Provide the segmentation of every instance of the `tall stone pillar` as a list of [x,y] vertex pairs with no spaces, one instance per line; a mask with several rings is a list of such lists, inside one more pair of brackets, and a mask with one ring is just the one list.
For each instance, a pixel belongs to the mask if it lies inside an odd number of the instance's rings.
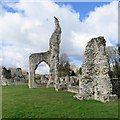
[[47,87],[56,87],[57,82],[58,84],[59,78],[58,74],[59,66],[59,45],[61,41],[61,27],[60,27],[58,19],[55,17],[54,16],[55,22],[55,29],[50,39],[50,44],[49,42],[50,48],[50,79],[47,85]]
[[109,66],[105,50],[106,42],[104,38],[105,37],[97,37],[99,38],[94,38],[90,41],[88,43],[86,47],[85,53],[84,54],[84,58],[82,68],[82,77],[79,82],[79,92],[76,96],[78,99],[83,100],[87,100],[91,99],[98,100],[104,102],[112,101],[117,100],[117,96],[112,94],[112,86],[108,72],[109,70]]

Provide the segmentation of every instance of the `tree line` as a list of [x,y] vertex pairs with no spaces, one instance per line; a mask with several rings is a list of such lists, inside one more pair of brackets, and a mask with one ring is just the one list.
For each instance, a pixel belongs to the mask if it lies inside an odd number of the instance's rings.
[[120,44],[118,44],[116,49],[114,46],[107,47],[106,51],[109,64],[110,67],[109,74],[111,78],[120,78]]
[[64,77],[68,75],[71,76],[79,76],[77,75],[82,74],[82,71],[81,66],[76,72],[72,69],[71,68],[71,67],[68,56],[66,55],[68,54],[63,53],[62,55],[61,53],[59,64],[59,77]]

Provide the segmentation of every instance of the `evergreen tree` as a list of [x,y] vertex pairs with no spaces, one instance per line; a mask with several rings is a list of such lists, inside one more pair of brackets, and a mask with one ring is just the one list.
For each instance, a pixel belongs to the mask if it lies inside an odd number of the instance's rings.
[[113,73],[115,78],[120,78],[120,66],[118,62],[116,60],[114,68],[114,73]]
[[65,76],[68,75],[70,75],[70,70],[71,72],[70,67],[69,61],[67,61],[64,67]]
[[77,77],[80,73],[81,76],[82,72],[82,68],[80,66],[79,70],[77,70],[76,75]]
[[59,77],[65,77],[66,75],[70,75],[70,74],[72,70],[71,71],[69,61],[66,61],[63,65],[63,61],[59,66]]
[[75,71],[74,73],[73,69],[70,75],[71,76],[76,76]]
[[80,76],[82,73],[82,68],[80,67],[79,72]]

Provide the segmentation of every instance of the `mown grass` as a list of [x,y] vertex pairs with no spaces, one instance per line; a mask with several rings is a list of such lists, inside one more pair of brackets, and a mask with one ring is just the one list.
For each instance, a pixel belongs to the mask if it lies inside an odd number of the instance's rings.
[[118,102],[101,103],[101,102],[89,100],[90,101],[80,101],[75,98],[71,97],[75,94],[73,93],[72,93],[64,91],[60,91],[58,92],[53,89],[55,88],[37,88],[29,89],[28,86],[3,86],[2,89],[3,94],[2,97],[2,117],[5,118],[117,118],[118,116]]

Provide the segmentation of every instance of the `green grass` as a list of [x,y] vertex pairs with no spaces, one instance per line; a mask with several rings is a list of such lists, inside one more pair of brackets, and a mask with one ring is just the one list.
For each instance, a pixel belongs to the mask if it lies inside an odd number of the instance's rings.
[[38,81],[41,79],[36,79],[37,84],[38,82]]
[[64,91],[60,91],[58,92],[53,89],[55,88],[39,88],[29,89],[28,86],[4,86],[2,87],[3,97],[2,112],[3,118],[117,118],[118,116],[118,102],[101,103],[101,102],[89,100],[90,101],[79,101],[78,99],[71,97],[76,94]]

